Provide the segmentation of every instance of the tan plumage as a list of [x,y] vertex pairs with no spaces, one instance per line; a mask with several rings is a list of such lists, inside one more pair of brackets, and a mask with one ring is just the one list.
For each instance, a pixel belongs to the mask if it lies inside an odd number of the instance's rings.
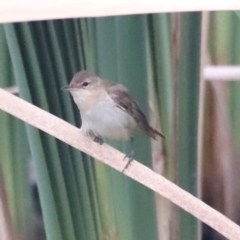
[[138,105],[130,95],[127,89],[123,85],[105,80],[101,79],[99,76],[87,71],[81,71],[76,74],[69,85],[65,89],[70,91],[76,104],[81,112],[82,124],[81,128],[85,134],[89,135],[92,137],[104,137],[118,139],[127,139],[131,137],[136,127],[137,127],[156,140],[157,136],[164,137],[164,135],[151,127],[148,122],[146,117]]

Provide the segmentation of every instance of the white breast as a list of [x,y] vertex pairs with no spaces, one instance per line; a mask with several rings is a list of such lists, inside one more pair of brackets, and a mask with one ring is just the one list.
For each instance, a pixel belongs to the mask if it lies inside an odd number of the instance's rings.
[[94,135],[98,135],[104,137],[116,139],[128,139],[131,135],[136,126],[136,122],[128,113],[123,110],[119,108],[109,95],[105,92],[99,99],[96,105],[86,111],[81,111],[82,125],[81,130],[86,134],[93,133]]

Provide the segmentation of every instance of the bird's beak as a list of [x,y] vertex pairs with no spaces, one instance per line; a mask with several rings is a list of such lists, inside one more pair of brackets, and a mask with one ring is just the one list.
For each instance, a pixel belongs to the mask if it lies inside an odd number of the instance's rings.
[[69,85],[65,86],[60,89],[64,91],[69,91],[71,88],[70,89]]

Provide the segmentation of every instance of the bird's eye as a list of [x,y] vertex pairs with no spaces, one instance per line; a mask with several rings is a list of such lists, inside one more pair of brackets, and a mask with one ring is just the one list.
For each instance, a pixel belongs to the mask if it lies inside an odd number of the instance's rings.
[[89,85],[89,83],[87,82],[85,82],[81,85],[85,87]]

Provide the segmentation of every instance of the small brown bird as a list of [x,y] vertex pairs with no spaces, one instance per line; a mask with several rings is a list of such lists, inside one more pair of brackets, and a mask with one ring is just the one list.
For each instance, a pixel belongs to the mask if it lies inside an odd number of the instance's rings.
[[[83,133],[91,137],[92,139],[100,144],[103,144],[103,137],[120,140],[127,140],[131,138],[131,144],[133,144],[133,133],[136,128],[137,127],[155,140],[158,136],[165,138],[163,134],[152,128],[149,124],[146,117],[138,105],[129,94],[127,89],[123,85],[105,80],[94,74],[88,71],[79,71],[73,78],[69,85],[70,86],[63,87],[62,90],[69,90],[80,111],[82,122],[81,128]],[[133,158],[133,150],[130,155],[126,155],[129,159],[128,163],[124,169],[126,169]]]

